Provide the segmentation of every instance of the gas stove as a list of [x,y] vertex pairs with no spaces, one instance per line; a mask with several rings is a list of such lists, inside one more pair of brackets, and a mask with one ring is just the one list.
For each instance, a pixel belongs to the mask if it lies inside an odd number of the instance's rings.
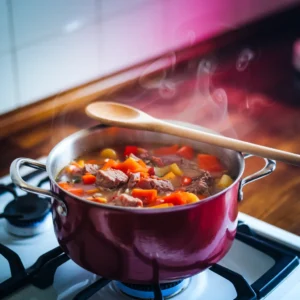
[[[261,221],[245,214],[239,212],[239,223],[236,238],[230,251],[220,262],[209,269],[191,278],[170,283],[165,283],[152,286],[143,286],[117,282],[102,278],[83,269],[74,263],[58,245],[53,228],[49,203],[46,199],[37,197],[38,207],[31,205],[26,218],[11,218],[12,213],[24,213],[24,209],[16,204],[15,199],[29,201],[29,197],[35,197],[15,188],[8,175],[0,179],[0,236],[0,299],[90,299],[94,300],[99,299],[154,299],[197,300],[206,299],[215,300],[250,299],[287,300],[299,299],[300,291],[300,237]],[[33,171],[24,167],[21,172],[27,181],[45,188],[49,185],[47,174],[41,171]],[[45,157],[40,160],[45,162]]]

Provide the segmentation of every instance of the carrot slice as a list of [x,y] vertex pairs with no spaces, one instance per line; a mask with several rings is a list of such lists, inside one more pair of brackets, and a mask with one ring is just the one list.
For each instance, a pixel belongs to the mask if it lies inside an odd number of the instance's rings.
[[186,198],[183,193],[184,192],[174,192],[169,195],[164,197],[163,200],[164,198],[165,203],[172,203],[174,205],[181,205],[186,204]]
[[84,190],[81,188],[72,188],[68,189],[69,192],[77,196],[83,196],[84,194]]
[[180,205],[192,203],[200,201],[199,200],[199,198],[194,194],[189,192],[177,191],[163,198],[166,204],[167,203],[171,203],[175,205]]
[[107,203],[107,199],[106,199],[102,197],[93,197],[92,201],[100,203]]
[[153,150],[153,154],[155,155],[159,155],[160,157],[160,155],[164,156],[162,155],[167,155],[176,154],[177,151],[179,147],[177,144],[167,147],[163,147],[159,148]]
[[149,204],[155,201],[157,197],[157,190],[153,189],[146,190],[142,189],[133,189],[132,192],[132,196],[141,199],[144,203],[144,201],[148,204]]
[[89,195],[91,195],[99,192],[99,189],[90,189],[92,190],[88,190],[85,192]]
[[82,179],[83,183],[87,185],[92,184],[96,182],[96,177],[94,175],[88,174],[86,174],[82,176]]
[[109,159],[103,166],[101,169],[104,170],[106,170],[110,168],[117,168],[118,164],[115,160],[111,159]]
[[72,186],[70,183],[66,182],[59,182],[58,184],[62,189],[67,190],[73,187]]
[[148,172],[148,168],[143,165],[145,164],[141,165],[140,163],[129,157],[129,158],[124,161],[125,162],[119,163],[116,167],[116,169],[118,169],[124,172],[124,173],[128,173],[128,171],[136,173],[137,172],[149,173]]
[[198,154],[197,158],[198,160],[198,164],[201,169],[212,172],[219,172],[224,170],[224,169],[221,163],[217,157],[213,155],[205,154]]

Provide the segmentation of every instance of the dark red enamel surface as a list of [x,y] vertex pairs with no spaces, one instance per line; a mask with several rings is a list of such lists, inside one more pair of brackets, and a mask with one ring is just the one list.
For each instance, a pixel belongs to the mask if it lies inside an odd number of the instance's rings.
[[68,207],[68,215],[64,218],[56,212],[57,201],[53,206],[53,219],[57,238],[61,246],[76,263],[86,269],[101,276],[129,283],[137,283],[141,284],[174,280],[180,278],[191,276],[204,270],[211,265],[218,262],[227,252],[230,248],[235,235],[237,223],[237,202],[238,182],[230,188],[215,198],[205,202],[201,202],[194,206],[186,206],[177,211],[171,208],[164,212],[155,211],[155,213],[141,209],[141,213],[134,210],[130,211],[109,209],[104,206],[100,207],[76,199],[68,195],[63,191],[54,186],[51,188],[64,199]]

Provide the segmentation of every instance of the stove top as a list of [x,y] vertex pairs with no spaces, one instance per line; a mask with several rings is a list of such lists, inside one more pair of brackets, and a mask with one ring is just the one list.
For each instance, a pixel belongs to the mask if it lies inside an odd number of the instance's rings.
[[[294,235],[240,212],[238,231],[232,247],[228,254],[217,264],[213,266],[208,270],[188,279],[173,283],[150,286],[133,285],[117,282],[102,278],[83,269],[70,260],[58,245],[54,232],[51,218],[51,214],[45,214],[43,218],[38,221],[19,224],[16,220],[4,218],[0,219],[0,299],[93,299],[156,299],[198,300],[205,299],[217,300],[248,299],[266,299],[270,300],[299,299],[300,291],[300,237]],[[8,204],[17,196],[26,196],[26,193],[14,187],[8,175],[0,180],[0,213],[4,211]],[[24,167],[22,172],[29,182],[45,187],[49,186],[46,173],[39,171],[33,171]],[[45,161],[45,157],[40,160]]]

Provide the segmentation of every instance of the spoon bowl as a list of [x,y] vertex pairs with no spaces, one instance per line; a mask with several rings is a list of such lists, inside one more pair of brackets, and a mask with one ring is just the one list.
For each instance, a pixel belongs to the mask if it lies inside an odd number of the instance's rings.
[[280,161],[290,164],[300,166],[300,155],[276,149],[239,140],[206,132],[193,129],[183,126],[172,124],[168,122],[157,119],[140,110],[130,106],[114,102],[98,101],[100,102],[94,102],[88,105],[85,111],[88,116],[97,120],[106,125],[137,129],[157,132],[169,134],[202,142],[229,149]]

